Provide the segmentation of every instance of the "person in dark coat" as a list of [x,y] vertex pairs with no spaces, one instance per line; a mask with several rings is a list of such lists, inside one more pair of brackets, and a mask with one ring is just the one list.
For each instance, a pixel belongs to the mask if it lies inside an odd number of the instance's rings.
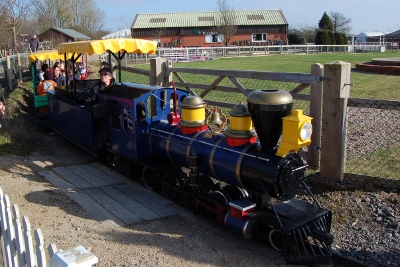
[[99,71],[100,75],[100,80],[90,89],[88,97],[86,101],[87,104],[95,104],[97,99],[97,93],[99,92],[103,92],[112,88],[115,83],[111,69],[107,67],[104,67]]
[[99,102],[97,95],[99,93],[103,93],[111,90],[115,83],[111,69],[106,67],[104,67],[99,71],[100,75],[100,80],[89,90],[88,97],[85,102],[85,108],[93,113],[96,119],[95,126],[95,134],[94,151],[100,151],[103,147],[109,140],[108,127],[107,128],[108,122],[108,118],[106,114],[102,114],[101,116],[97,116],[96,112],[93,112],[94,108]]
[[30,48],[32,52],[34,52],[38,51],[40,47],[40,43],[39,40],[35,34],[34,34],[30,40]]

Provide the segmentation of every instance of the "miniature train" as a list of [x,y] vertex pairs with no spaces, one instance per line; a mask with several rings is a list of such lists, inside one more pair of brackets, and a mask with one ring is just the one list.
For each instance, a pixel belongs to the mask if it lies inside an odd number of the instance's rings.
[[[248,238],[261,238],[269,241],[272,247],[283,252],[287,264],[329,263],[332,258],[331,212],[320,205],[305,183],[306,163],[297,151],[310,144],[312,127],[311,118],[303,114],[302,110],[293,110],[293,99],[289,93],[279,90],[266,90],[254,91],[247,96],[247,104],[236,104],[229,114],[229,119],[217,106],[210,109],[200,97],[191,95],[186,90],[129,83],[118,83],[108,92],[98,94],[99,103],[93,106],[93,111],[88,111],[83,103],[93,80],[76,81],[74,91],[57,87],[53,94],[48,94],[49,124],[54,130],[85,151],[102,160],[108,159],[109,164],[128,162],[141,169],[144,183],[149,189],[158,191],[169,199],[180,202],[195,213],[203,215]],[[298,198],[306,190],[314,201],[305,201]],[[107,141],[96,138],[99,130],[107,133]]]

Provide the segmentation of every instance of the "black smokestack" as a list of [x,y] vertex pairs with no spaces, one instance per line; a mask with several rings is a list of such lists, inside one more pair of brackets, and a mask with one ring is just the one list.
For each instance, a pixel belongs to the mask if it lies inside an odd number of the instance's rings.
[[248,105],[248,109],[251,115],[252,120],[261,145],[262,149],[268,151],[275,149],[280,137],[282,133],[282,124],[283,126],[282,118],[290,114],[293,106],[293,99],[289,92],[281,90],[261,90],[257,91],[254,91],[248,95],[247,99]]

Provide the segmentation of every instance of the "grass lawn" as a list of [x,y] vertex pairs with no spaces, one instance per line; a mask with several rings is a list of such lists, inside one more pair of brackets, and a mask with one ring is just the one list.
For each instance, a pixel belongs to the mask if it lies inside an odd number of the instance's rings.
[[[173,63],[173,67],[193,68],[226,69],[235,70],[248,70],[278,72],[289,72],[310,73],[311,66],[317,63],[324,64],[336,61],[341,61],[350,63],[354,69],[358,62],[369,62],[375,58],[385,58],[400,57],[400,53],[396,51],[390,51],[383,53],[362,53],[358,54],[342,53],[332,53],[303,55],[297,54],[284,55],[284,54],[261,56],[230,58],[222,58],[214,60],[181,63],[177,62]],[[382,99],[389,100],[400,100],[400,76],[381,75],[352,71],[351,76],[351,81],[354,85],[351,89],[351,97],[362,98]],[[140,65],[135,65],[132,67],[150,70],[149,64],[142,64]]]

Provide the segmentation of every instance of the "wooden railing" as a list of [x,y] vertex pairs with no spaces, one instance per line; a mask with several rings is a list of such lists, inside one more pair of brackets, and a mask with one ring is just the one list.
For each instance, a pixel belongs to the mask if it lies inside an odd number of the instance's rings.
[[[40,229],[34,230],[34,239],[33,241],[30,222],[27,216],[23,216],[21,225],[19,210],[17,205],[13,205],[11,213],[11,207],[8,195],[4,195],[0,186],[0,206],[1,212],[0,216],[1,232],[1,258],[0,265],[6,267],[20,267],[24,266],[31,267],[43,267],[47,266],[44,244],[44,239]],[[76,247],[65,251],[56,249],[58,248],[52,243],[49,247],[50,267],[69,266],[86,266],[91,266],[96,263],[99,259],[81,246]],[[73,263],[70,256],[72,253],[79,256],[79,265]]]

